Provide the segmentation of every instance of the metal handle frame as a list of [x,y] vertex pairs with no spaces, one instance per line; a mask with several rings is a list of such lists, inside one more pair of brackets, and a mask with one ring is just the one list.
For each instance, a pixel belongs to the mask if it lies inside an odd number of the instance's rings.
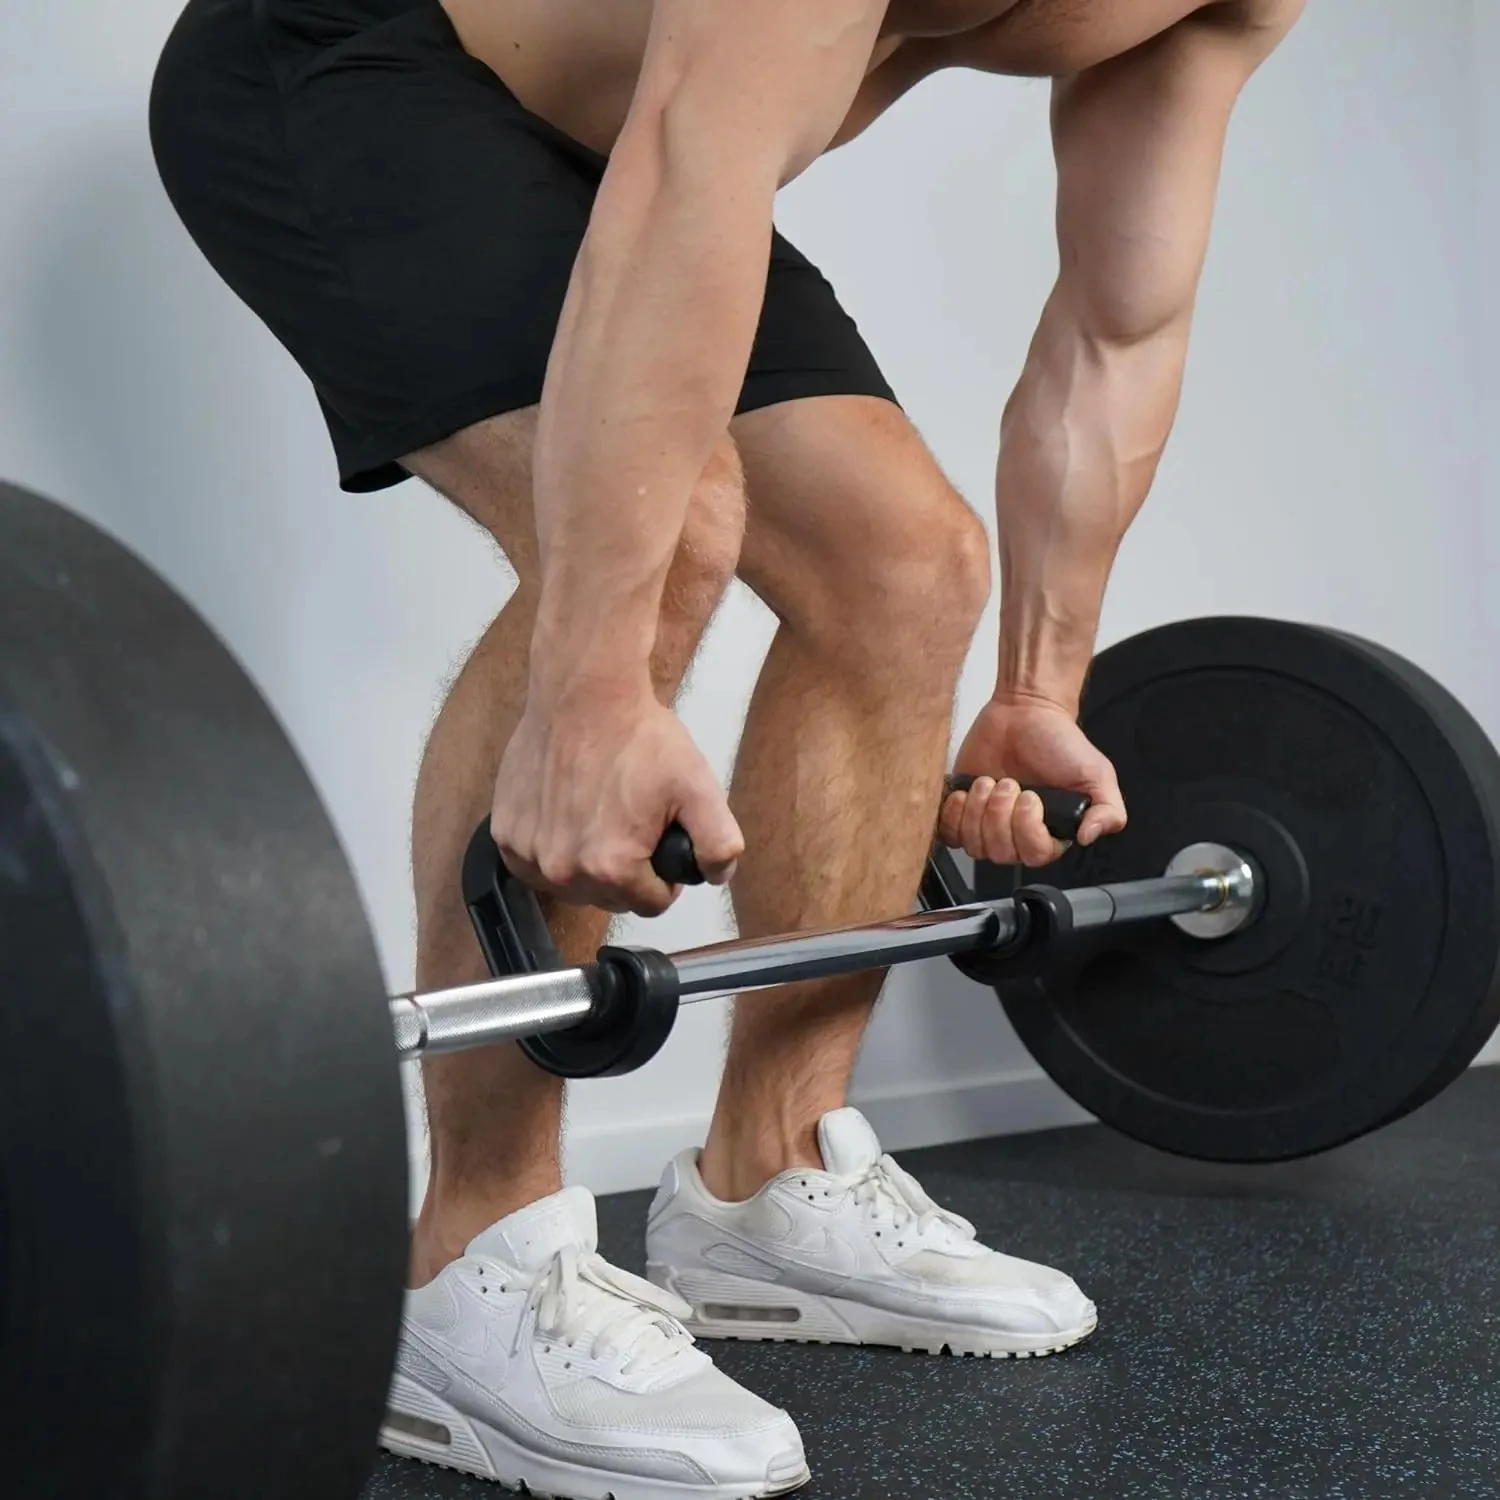
[[[1015,940],[1024,926],[1016,899],[1010,898],[940,908],[873,923],[766,938],[735,939],[665,955],[675,971],[682,1003],[931,958],[995,952]],[[588,1019],[601,993],[598,967],[590,966],[519,975],[435,992],[393,996],[390,1007],[398,1054],[403,1059],[468,1049],[566,1029]],[[1251,873],[1242,864],[1232,876],[1216,868],[1056,893],[1069,905],[1074,931],[1136,922],[1252,906]]]

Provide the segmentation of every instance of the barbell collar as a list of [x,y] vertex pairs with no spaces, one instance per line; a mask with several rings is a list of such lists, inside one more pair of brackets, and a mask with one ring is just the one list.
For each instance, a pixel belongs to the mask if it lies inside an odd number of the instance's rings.
[[1229,895],[1225,879],[1217,874],[1173,875],[1099,886],[1082,887],[1062,892],[1072,909],[1074,930],[1084,930],[1119,924],[1214,911],[1223,907]]

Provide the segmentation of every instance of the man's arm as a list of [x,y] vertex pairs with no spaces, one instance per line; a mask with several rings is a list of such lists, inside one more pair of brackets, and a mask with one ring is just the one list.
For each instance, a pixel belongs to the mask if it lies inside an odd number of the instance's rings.
[[997,495],[1002,598],[997,700],[1055,704],[1075,714],[1095,642],[1105,587],[1120,542],[1148,492],[1176,415],[1195,297],[1207,247],[1227,125],[1239,91],[1299,14],[1302,0],[1258,0],[1253,4],[1211,6],[1138,49],[1054,84],[1053,132],[1058,174],[1059,275],[1003,421]]
[[887,0],[659,0],[633,105],[604,177],[570,286],[548,369],[539,422],[534,482],[542,571],[541,598],[531,660],[531,701],[551,704],[601,693],[651,697],[648,665],[666,573],[681,534],[691,491],[729,423],[748,362],[767,279],[774,193],[824,149],[844,118],[871,54]]

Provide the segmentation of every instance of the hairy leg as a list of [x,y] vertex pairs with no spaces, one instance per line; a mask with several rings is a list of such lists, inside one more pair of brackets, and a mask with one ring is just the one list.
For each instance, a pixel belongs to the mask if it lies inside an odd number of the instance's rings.
[[[461,507],[496,540],[518,577],[517,589],[464,663],[433,726],[419,772],[413,811],[413,866],[418,920],[417,985],[426,990],[477,981],[488,974],[461,898],[459,871],[468,839],[489,810],[498,763],[522,711],[539,581],[530,481],[535,409],[490,419],[404,460],[409,468]],[[431,1176],[412,1244],[412,1284],[422,1285],[463,1251],[475,1234],[517,1208],[558,1189],[563,1085],[509,1045],[432,1058],[423,1065],[431,1140]],[[651,670],[659,695],[671,703],[731,576],[743,532],[744,498],[737,456],[728,441],[701,479],[665,593]],[[565,959],[583,962],[604,940],[609,918],[597,910],[547,903],[548,923]]]
[[[913,428],[894,406],[866,398],[827,398],[785,404],[737,419],[733,429],[745,468],[750,517],[739,571],[781,622],[750,706],[730,795],[748,842],[732,891],[741,932],[756,935],[879,918],[907,909],[915,895],[937,814],[958,676],[989,587],[988,542],[982,524],[947,482]],[[748,997],[735,1006],[728,1062],[701,1167],[708,1187],[723,1199],[741,1201],[786,1167],[821,1164],[814,1131],[821,1114],[844,1104],[847,1082],[884,974],[872,973],[809,983]]]

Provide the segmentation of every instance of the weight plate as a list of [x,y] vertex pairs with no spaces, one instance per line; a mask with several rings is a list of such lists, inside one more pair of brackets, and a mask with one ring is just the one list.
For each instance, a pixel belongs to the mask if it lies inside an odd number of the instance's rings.
[[399,1315],[406,1258],[407,1163],[401,1093],[380,966],[350,870],[309,779],[265,702],[203,621],[138,559],[94,527],[37,496],[0,484],[0,1222],[0,1385],[6,1494],[20,1499],[89,1493],[134,1500],[322,1500],[356,1493],[373,1460]]
[[[1500,820],[1500,754],[1472,716],[1441,684],[1388,649],[1348,636],[1344,637],[1375,655],[1393,674],[1398,675],[1429,710],[1475,774],[1485,782],[1482,791],[1483,804],[1493,819]],[[1430,1101],[1468,1068],[1500,1023],[1494,1007],[1479,1004],[1474,1011],[1471,1025],[1460,1032],[1448,1057],[1391,1116],[1396,1119]]]
[[[1040,979],[1004,987],[1000,996],[1015,1027],[1044,1069],[1082,1106],[1122,1132],[1176,1154],[1223,1161],[1270,1161],[1308,1155],[1356,1137],[1426,1101],[1464,1069],[1500,1021],[1500,757],[1470,715],[1429,676],[1386,649],[1325,629],[1253,618],[1190,620],[1146,633],[1102,652],[1092,668],[1080,722],[1118,770],[1132,821],[1125,832],[1088,850],[1072,850],[1043,878],[1067,887],[1158,875],[1185,845],[1209,840],[1244,852],[1264,879],[1264,904],[1255,923],[1230,937],[1204,942],[1163,921],[1090,935]],[[997,872],[986,870],[981,892],[1000,894]]]

